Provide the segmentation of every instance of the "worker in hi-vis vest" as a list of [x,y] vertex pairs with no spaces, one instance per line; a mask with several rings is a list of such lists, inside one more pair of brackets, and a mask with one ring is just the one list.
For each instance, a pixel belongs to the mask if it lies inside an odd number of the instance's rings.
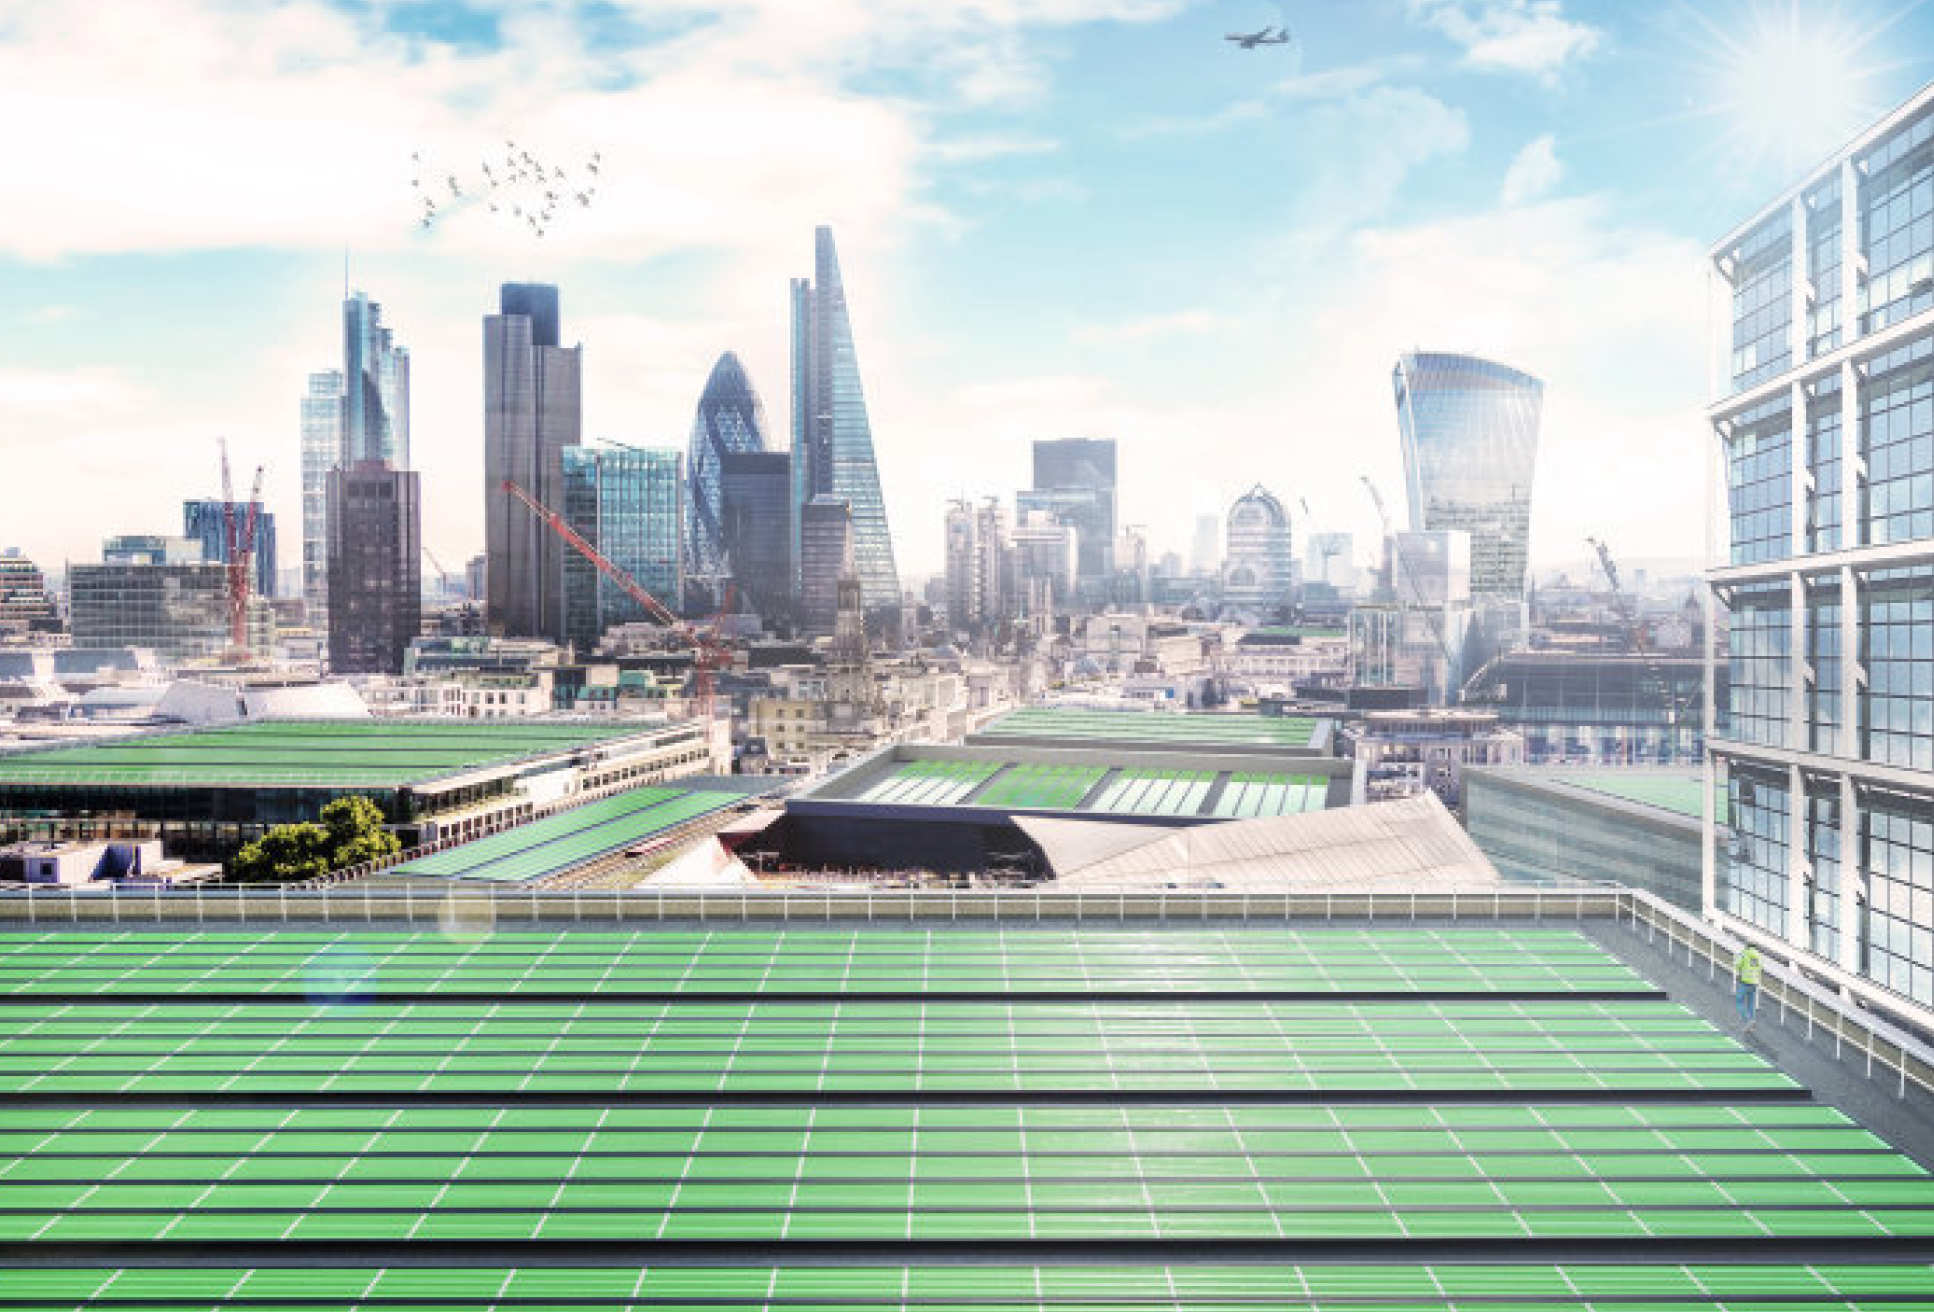
[[1736,981],[1736,1007],[1746,1030],[1752,1029],[1755,1023],[1757,999],[1762,972],[1762,959],[1756,949],[1748,943],[1736,957],[1733,967]]

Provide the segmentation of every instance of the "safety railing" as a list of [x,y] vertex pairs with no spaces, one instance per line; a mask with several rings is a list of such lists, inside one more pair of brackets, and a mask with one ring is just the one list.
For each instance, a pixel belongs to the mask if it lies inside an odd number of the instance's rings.
[[[1730,993],[1739,941],[1649,893],[1614,884],[1530,884],[1274,893],[1221,890],[883,889],[835,890],[433,886],[425,881],[301,888],[285,886],[199,886],[178,890],[19,890],[0,892],[0,926],[84,924],[231,924],[424,925],[459,934],[483,933],[500,924],[697,922],[730,924],[865,923],[1192,923],[1563,922],[1613,921]],[[1934,1050],[1880,1012],[1863,1006],[1793,969],[1768,961],[1760,983],[1762,1015],[1845,1061],[1858,1061],[1868,1079],[1886,1081],[1900,1097],[1911,1087],[1934,1094]]]

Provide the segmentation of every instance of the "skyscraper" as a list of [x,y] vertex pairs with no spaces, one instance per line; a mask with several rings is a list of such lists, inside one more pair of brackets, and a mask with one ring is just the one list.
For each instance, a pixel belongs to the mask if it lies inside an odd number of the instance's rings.
[[394,342],[392,330],[382,324],[380,306],[358,290],[344,300],[344,420],[339,463],[346,466],[368,460],[382,460],[402,470],[410,465],[410,358],[408,349]]
[[949,626],[958,631],[970,631],[1001,622],[1010,612],[1016,564],[1009,536],[1007,519],[997,499],[989,498],[979,505],[965,499],[951,502],[946,517],[945,559]]
[[[226,563],[229,558],[229,517],[232,512],[236,535],[244,533],[250,506],[245,502],[226,503],[219,499],[193,499],[183,502],[184,536],[201,543],[203,560]],[[275,515],[258,504],[253,539],[252,588],[266,599],[277,595],[277,564]]]
[[1922,1029],[1934,1024],[1934,658],[1934,174],[1934,87],[1863,132],[1716,244],[1710,254],[1725,374],[1708,412],[1729,501],[1726,563],[1709,574],[1718,604],[1729,613],[1729,690],[1708,675],[1710,767],[1718,795],[1706,809],[1706,912],[1730,932],[1792,958],[1823,982],[1907,1015]]
[[[612,447],[567,447],[562,454],[563,497],[558,509],[575,530],[595,544],[603,555],[667,607],[675,610],[684,585],[681,544],[684,535],[682,457],[677,450]],[[618,624],[652,619],[641,605],[576,551],[568,549],[563,561],[566,636],[582,655],[594,649],[606,629]]]
[[326,478],[330,470],[340,465],[343,439],[344,377],[340,369],[310,373],[300,408],[302,504],[302,562],[303,594],[310,626],[326,632],[328,555]]
[[510,479],[549,508],[560,509],[563,449],[581,442],[581,347],[560,347],[558,289],[542,284],[503,284],[500,295],[500,313],[484,317],[484,400],[487,626],[493,634],[566,641],[563,590],[564,543],[502,487]]
[[330,598],[329,625],[330,666],[334,673],[402,673],[406,649],[421,629],[420,490],[418,474],[372,459],[331,470],[327,479]]
[[721,465],[722,539],[740,602],[768,620],[789,611],[792,541],[791,458],[786,451],[726,452]]
[[1092,597],[1107,588],[1115,571],[1115,549],[1117,537],[1117,465],[1114,439],[1081,439],[1037,440],[1033,445],[1033,489],[1017,500],[1017,510],[1047,511],[1076,529],[1079,536],[1078,585]]
[[824,495],[813,498],[801,508],[801,540],[803,589],[800,600],[801,625],[809,636],[830,635],[835,631],[840,600],[840,579],[857,572],[854,524],[849,504],[842,498]]
[[902,599],[840,270],[830,228],[815,229],[815,279],[792,281],[792,433],[794,504],[800,508],[798,561],[801,597],[830,588],[834,580],[814,581],[806,577],[807,568],[827,561],[804,550],[805,508],[817,497],[830,496],[846,501],[850,510],[855,563],[868,616],[896,613]]
[[1223,597],[1232,604],[1264,609],[1289,604],[1292,589],[1293,543],[1290,518],[1281,501],[1259,484],[1237,499],[1228,513],[1226,548],[1223,569]]
[[1502,364],[1468,355],[1410,352],[1401,355],[1392,374],[1405,470],[1410,526],[1413,531],[1465,531],[1471,535],[1472,592],[1477,599],[1518,601],[1524,593],[1528,556],[1531,500],[1543,386],[1540,380]]
[[729,567],[725,528],[723,465],[727,454],[764,451],[766,444],[764,410],[736,354],[728,350],[716,361],[698,403],[686,463],[690,505],[685,528],[685,569],[690,578],[709,581],[725,576]]

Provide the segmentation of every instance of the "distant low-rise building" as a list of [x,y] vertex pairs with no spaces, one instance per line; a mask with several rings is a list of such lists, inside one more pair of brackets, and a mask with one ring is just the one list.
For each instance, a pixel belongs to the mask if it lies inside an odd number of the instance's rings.
[[[150,648],[164,661],[173,662],[221,658],[230,646],[227,570],[223,565],[203,560],[199,544],[181,538],[131,536],[108,539],[99,564],[76,564],[69,569],[70,625],[74,646],[86,648]],[[249,650],[267,652],[273,648],[274,629],[271,609],[266,599],[254,595],[247,603],[245,630]]]

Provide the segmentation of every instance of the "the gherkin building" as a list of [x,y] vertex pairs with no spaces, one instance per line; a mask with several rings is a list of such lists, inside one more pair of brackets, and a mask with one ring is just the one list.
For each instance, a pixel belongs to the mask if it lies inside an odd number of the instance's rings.
[[691,434],[687,465],[689,500],[684,549],[686,575],[697,580],[714,579],[730,572],[725,542],[722,467],[727,453],[766,450],[764,410],[737,355],[727,350],[715,363],[699,401]]

